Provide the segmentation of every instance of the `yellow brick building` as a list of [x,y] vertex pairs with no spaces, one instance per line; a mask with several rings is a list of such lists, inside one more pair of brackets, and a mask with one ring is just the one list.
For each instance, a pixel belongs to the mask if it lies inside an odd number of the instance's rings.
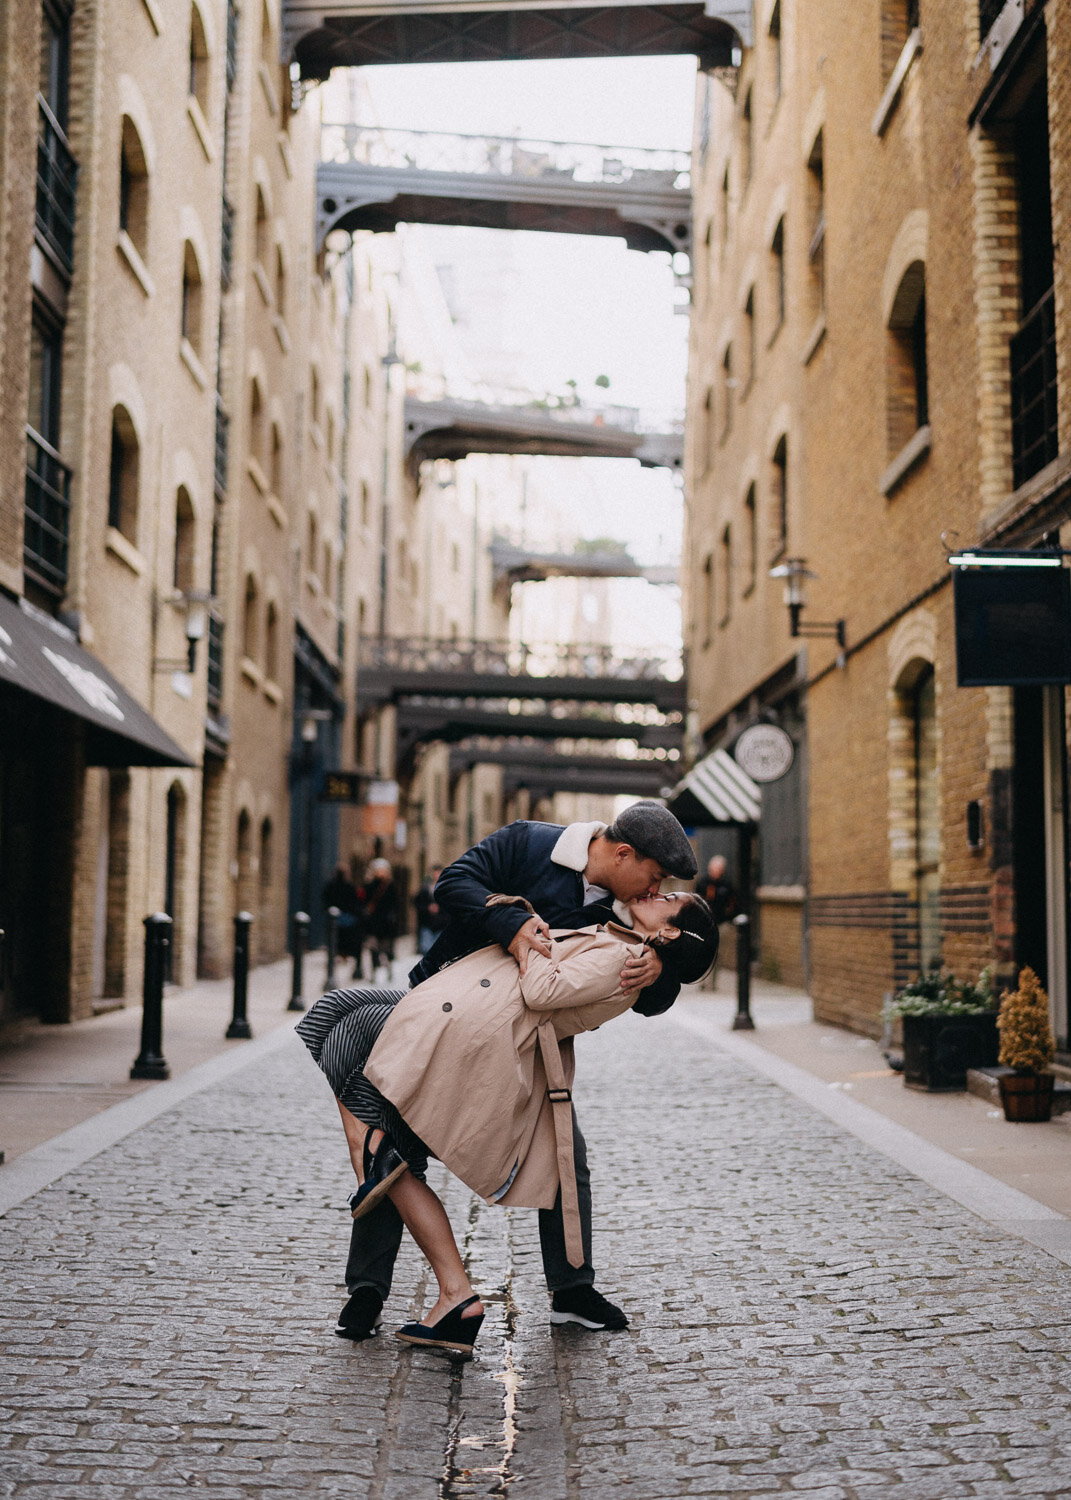
[[[797,746],[793,772],[767,787],[758,841],[760,950],[766,972],[809,982],[820,1017],[876,1033],[883,997],[936,961],[969,978],[991,961],[1005,973],[1028,961],[1047,975],[1062,1043],[1068,1036],[1064,688],[1057,686],[957,687],[951,551],[967,546],[1029,548],[1058,537],[1069,491],[1068,256],[1059,232],[1071,205],[1067,136],[1071,58],[1067,4],[927,6],[926,0],[878,0],[857,6],[764,0],[739,71],[700,78],[697,112],[693,321],[690,369],[686,626],[695,714],[706,746],[730,747],[746,725],[777,721]],[[802,559],[807,569],[801,633],[793,637],[781,590]]]

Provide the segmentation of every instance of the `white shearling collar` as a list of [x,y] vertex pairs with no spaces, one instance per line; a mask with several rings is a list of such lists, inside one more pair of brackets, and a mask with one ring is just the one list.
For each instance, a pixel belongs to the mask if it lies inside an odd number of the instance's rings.
[[[564,828],[550,855],[551,861],[582,874],[587,865],[591,840],[603,832],[609,825],[600,821],[573,823]],[[631,929],[631,915],[625,903],[615,900],[613,904],[614,911],[623,925]]]

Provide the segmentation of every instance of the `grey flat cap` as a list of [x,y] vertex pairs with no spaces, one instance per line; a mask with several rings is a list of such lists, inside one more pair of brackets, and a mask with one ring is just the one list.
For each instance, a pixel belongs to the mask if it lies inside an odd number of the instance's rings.
[[655,860],[668,874],[681,879],[692,879],[697,873],[696,857],[679,821],[668,809],[656,802],[646,800],[635,803],[620,814],[605,834],[632,846],[641,857]]

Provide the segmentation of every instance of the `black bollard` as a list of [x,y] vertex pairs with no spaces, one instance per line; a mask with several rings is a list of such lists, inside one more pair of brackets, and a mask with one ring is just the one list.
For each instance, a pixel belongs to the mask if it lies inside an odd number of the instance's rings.
[[143,992],[143,1011],[140,1051],[130,1071],[131,1079],[168,1079],[170,1070],[162,1054],[162,1004],[167,951],[171,941],[172,919],[166,913],[158,912],[144,918],[145,937]]
[[251,913],[242,910],[234,918],[233,1001],[233,1015],[225,1034],[226,1039],[251,1039],[253,1034],[247,1015],[248,978],[249,968],[250,934],[253,917]]
[[750,918],[745,912],[732,919],[736,932],[737,1000],[737,1011],[732,1024],[732,1030],[755,1030],[750,1011],[751,952]]
[[292,919],[292,951],[293,963],[291,996],[287,1009],[294,1011],[304,1011],[306,1007],[303,997],[303,962],[311,918],[307,913],[300,911],[295,913]]
[[325,990],[331,990],[334,985],[335,970],[337,954],[338,921],[342,911],[336,906],[332,905],[327,908],[326,956]]

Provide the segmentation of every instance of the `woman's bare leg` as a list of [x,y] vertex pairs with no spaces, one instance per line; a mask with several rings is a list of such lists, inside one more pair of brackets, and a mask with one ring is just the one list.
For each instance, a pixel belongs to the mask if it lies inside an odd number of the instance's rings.
[[[439,1295],[435,1304],[421,1319],[423,1326],[431,1326],[461,1302],[473,1295],[473,1288],[464,1267],[445,1208],[433,1190],[407,1172],[390,1188],[388,1194],[413,1238],[427,1259],[438,1284]],[[484,1311],[482,1303],[474,1303],[462,1316],[476,1316]]]
[[[363,1147],[371,1128],[355,1117],[340,1101],[336,1099],[345,1131],[350,1158],[359,1184],[364,1181],[363,1164]],[[375,1152],[383,1137],[383,1132],[377,1129],[372,1131],[368,1149]]]

